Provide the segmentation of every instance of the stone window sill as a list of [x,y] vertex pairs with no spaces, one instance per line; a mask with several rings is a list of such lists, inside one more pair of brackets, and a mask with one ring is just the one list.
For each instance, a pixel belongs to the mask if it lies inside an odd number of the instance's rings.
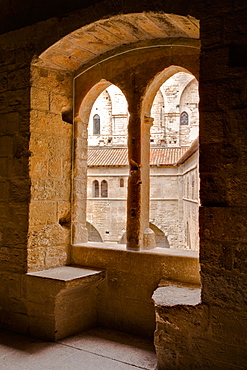
[[82,243],[74,244],[73,247],[82,247],[95,248],[102,249],[123,251],[131,253],[147,254],[152,253],[150,254],[164,255],[171,256],[190,257],[199,259],[199,251],[196,251],[187,249],[163,248],[157,247],[153,249],[135,251],[129,250],[126,249],[126,244],[122,244],[110,242],[85,242],[87,243]]

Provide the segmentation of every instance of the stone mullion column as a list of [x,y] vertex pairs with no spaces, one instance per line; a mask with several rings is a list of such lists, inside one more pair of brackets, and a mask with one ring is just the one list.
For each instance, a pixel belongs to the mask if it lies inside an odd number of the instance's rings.
[[128,133],[128,142],[129,172],[128,184],[127,207],[127,225],[126,229],[127,239],[127,250],[140,250],[141,248],[142,235],[141,234],[141,120],[140,116],[137,111],[137,113],[131,114],[129,118]]
[[138,112],[130,115],[128,131],[128,150],[130,170],[129,174],[128,185],[127,210],[127,249],[134,250],[147,249],[143,242],[143,234],[145,230],[149,228],[149,214],[150,172],[149,168],[150,156],[150,129],[154,119],[150,117],[145,117],[142,121]]
[[150,197],[150,131],[154,118],[145,116],[142,121],[141,148],[141,181],[142,185],[141,190],[141,232],[143,237],[144,231],[146,235],[144,240],[142,240],[142,249],[149,249],[155,246],[154,238],[153,234],[151,230],[148,231],[149,227],[149,219]]
[[76,117],[74,124],[74,155],[73,168],[72,191],[73,192],[72,199],[72,244],[87,242],[88,238],[86,224],[86,214],[87,192],[87,124],[83,122],[79,117]]

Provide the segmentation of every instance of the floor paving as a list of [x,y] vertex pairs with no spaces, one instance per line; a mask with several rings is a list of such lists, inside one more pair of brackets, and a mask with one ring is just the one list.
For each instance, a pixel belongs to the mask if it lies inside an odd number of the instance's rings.
[[139,369],[152,370],[156,370],[156,357],[153,345],[149,340],[131,335],[102,328],[95,328],[85,332],[72,336],[54,343],[44,341],[4,330],[0,330],[0,370],[71,370],[135,370]]

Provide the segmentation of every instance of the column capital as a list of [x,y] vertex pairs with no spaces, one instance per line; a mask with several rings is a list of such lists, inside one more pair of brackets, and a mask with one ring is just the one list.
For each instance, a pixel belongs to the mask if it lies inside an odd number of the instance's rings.
[[150,116],[144,116],[144,121],[145,125],[149,125],[151,127],[153,124],[154,118]]

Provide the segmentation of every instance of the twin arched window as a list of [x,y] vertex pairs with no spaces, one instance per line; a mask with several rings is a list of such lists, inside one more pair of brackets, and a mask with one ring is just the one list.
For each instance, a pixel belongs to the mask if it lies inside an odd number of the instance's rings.
[[99,197],[99,182],[96,180],[94,180],[93,183],[93,190],[92,188],[93,192],[93,197]]
[[184,112],[181,113],[180,118],[180,125],[188,125],[189,123],[189,118],[188,113],[184,111]]
[[94,114],[93,121],[93,135],[100,135],[100,117],[97,113],[95,116]]
[[101,183],[101,197],[108,197],[108,184],[106,180],[103,180]]
[[[103,180],[101,183],[101,197],[108,197],[108,184],[106,180]],[[98,180],[94,180],[93,183],[92,189],[92,193],[93,197],[99,197],[99,184]]]

